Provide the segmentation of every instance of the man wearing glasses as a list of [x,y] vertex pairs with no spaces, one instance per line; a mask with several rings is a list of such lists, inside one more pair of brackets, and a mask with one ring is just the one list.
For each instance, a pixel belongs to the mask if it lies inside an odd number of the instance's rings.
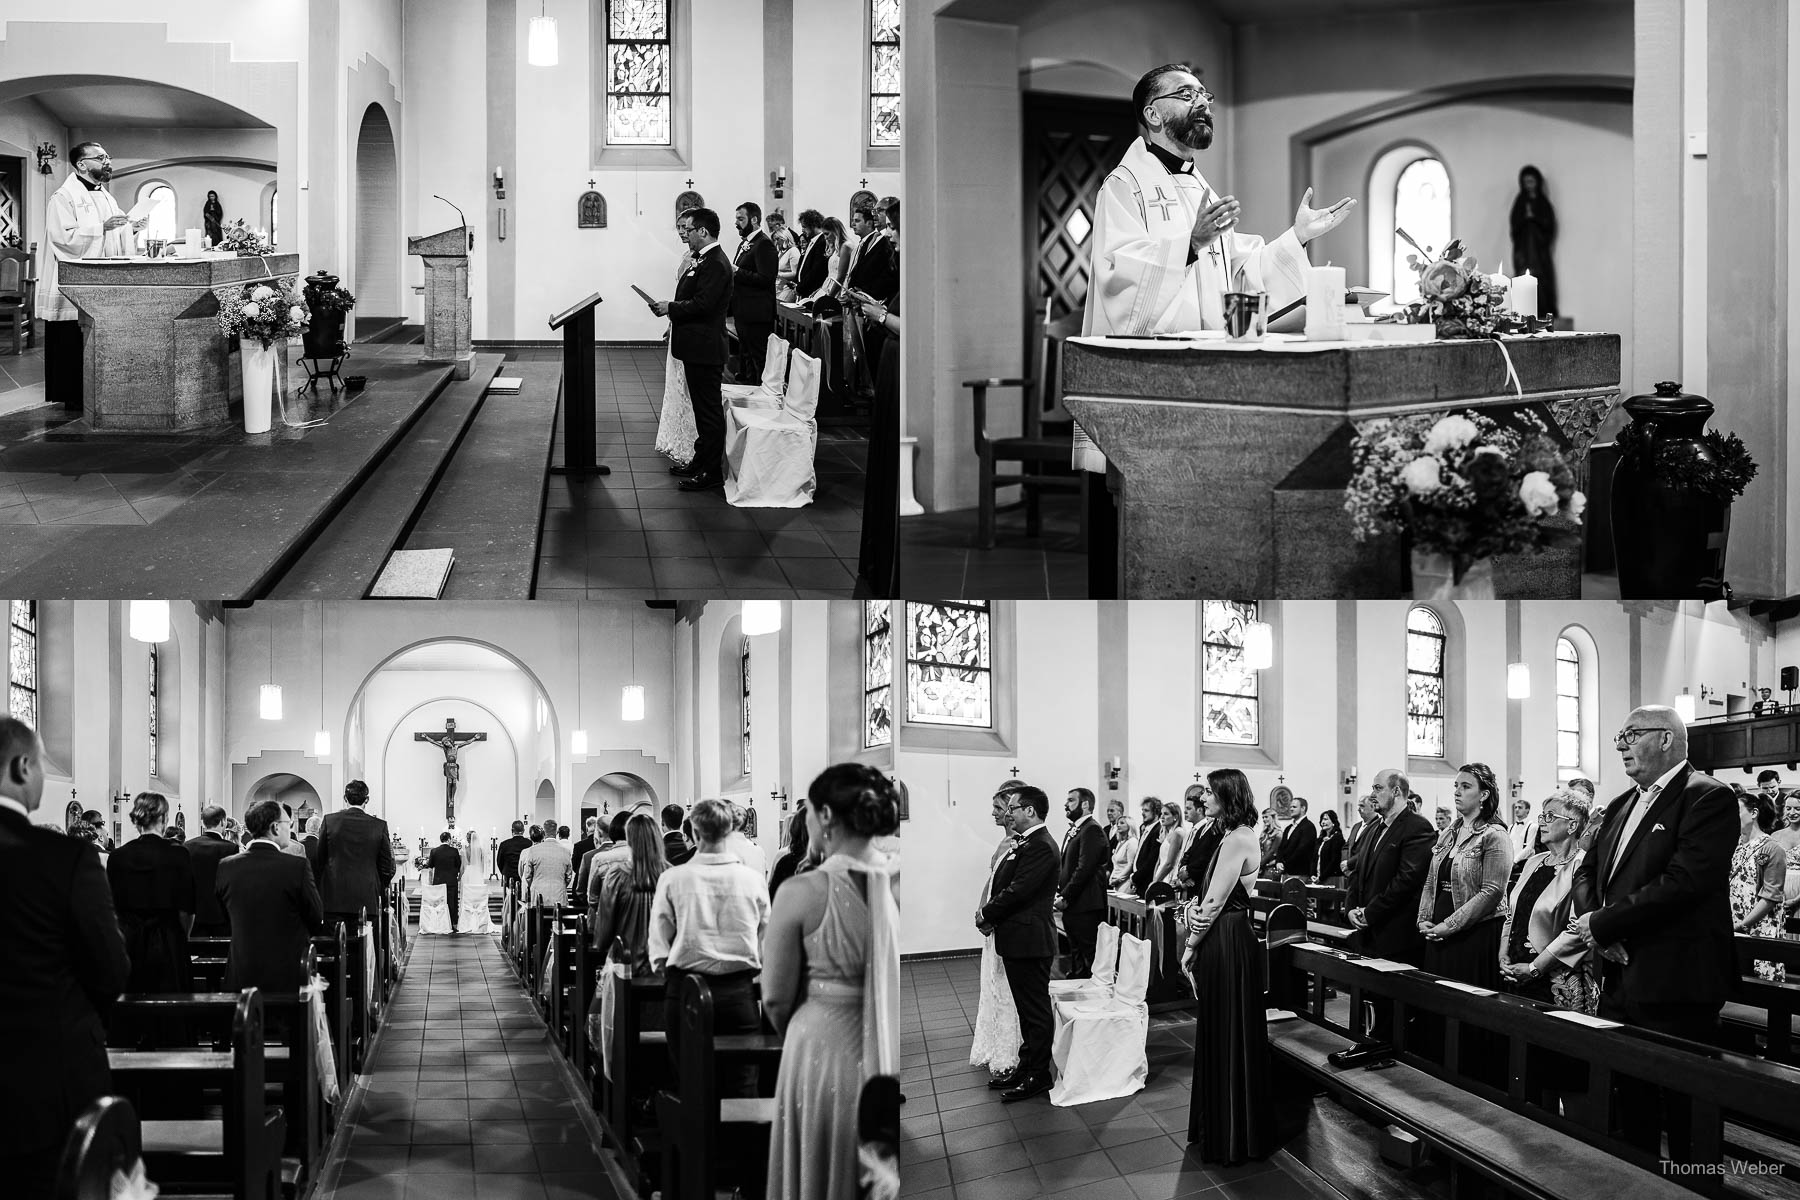
[[323,927],[323,904],[306,857],[283,853],[291,838],[292,820],[277,801],[263,800],[250,805],[244,823],[253,840],[239,853],[219,861],[215,890],[228,915],[232,935],[225,986],[230,992],[251,986],[278,993],[293,993],[306,983],[302,960],[312,935]]
[[677,229],[696,260],[679,279],[673,301],[651,303],[653,312],[671,321],[670,345],[673,358],[682,363],[697,429],[695,452],[687,467],[673,472],[685,476],[679,486],[682,491],[703,491],[722,487],[725,432],[721,390],[723,368],[727,358],[726,318],[733,290],[733,268],[718,245],[719,215],[707,208],[693,208],[681,213]]
[[[1647,706],[1633,710],[1614,740],[1626,774],[1636,786],[1610,803],[1592,844],[1577,867],[1573,885],[1575,919],[1567,927],[1585,944],[1600,951],[1602,975],[1601,1017],[1700,1042],[1712,1042],[1729,985],[1736,974],[1729,892],[1729,866],[1739,835],[1735,793],[1688,763],[1685,724],[1671,707]],[[1660,1147],[1659,1128],[1668,1129],[1671,1158],[1688,1162],[1691,1143],[1688,1098],[1632,1086],[1620,1092],[1619,1111],[1625,1137],[1655,1155]]]
[[45,228],[53,253],[46,255],[38,300],[38,313],[45,322],[45,400],[78,410],[83,406],[83,343],[77,308],[59,292],[59,261],[131,255],[135,233],[145,222],[131,222],[104,186],[114,176],[110,157],[98,142],[82,142],[70,151],[72,173],[48,201]]
[[977,913],[977,931],[984,937],[992,934],[1019,1017],[1022,1041],[1016,1070],[991,1080],[990,1086],[1001,1091],[1003,1102],[1011,1103],[1048,1092],[1052,1088],[1051,1065],[1052,1012],[1049,997],[1049,982],[1055,947],[1053,906],[1057,888],[1059,852],[1045,824],[1049,800],[1042,790],[1025,785],[1004,796],[1008,823],[1018,840],[995,867],[987,901]]

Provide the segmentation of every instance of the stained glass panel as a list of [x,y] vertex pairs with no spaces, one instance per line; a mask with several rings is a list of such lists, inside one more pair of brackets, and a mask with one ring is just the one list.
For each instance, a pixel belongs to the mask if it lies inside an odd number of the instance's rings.
[[38,723],[38,638],[36,601],[12,600],[9,605],[8,644],[8,710],[12,716],[35,727]]
[[870,44],[869,77],[870,147],[891,147],[900,145],[900,95],[901,91],[900,16],[900,0],[870,0]]
[[1409,741],[1408,752],[1410,756],[1423,757],[1445,757],[1443,719],[1409,717],[1408,725]]
[[159,723],[159,653],[157,645],[153,643],[149,645],[148,668],[148,731],[149,773],[153,778],[159,775],[158,741]]
[[1257,745],[1259,740],[1259,729],[1257,701],[1254,697],[1208,695],[1202,739],[1208,742],[1247,745]]
[[609,36],[611,40],[668,40],[668,0],[609,0]]
[[1210,599],[1204,602],[1202,632],[1202,741],[1254,746],[1260,742],[1260,710],[1258,673],[1246,664],[1243,647],[1246,626],[1257,619],[1257,605]]
[[741,759],[743,776],[749,777],[751,770],[751,670],[749,641],[746,637],[742,641],[740,653],[741,707]]
[[907,719],[920,723],[976,727],[992,727],[991,693],[992,677],[989,655],[989,609],[985,602],[958,604],[906,604],[907,634]]
[[1407,664],[1409,755],[1421,757],[1444,757],[1446,737],[1445,683],[1445,655],[1446,639],[1442,620],[1428,608],[1416,607],[1409,611],[1407,621]]
[[865,716],[864,748],[872,748],[889,745],[892,738],[892,659],[891,602],[885,600],[865,601],[864,666]]
[[610,145],[672,145],[672,60],[667,0],[610,0],[606,62],[605,139]]

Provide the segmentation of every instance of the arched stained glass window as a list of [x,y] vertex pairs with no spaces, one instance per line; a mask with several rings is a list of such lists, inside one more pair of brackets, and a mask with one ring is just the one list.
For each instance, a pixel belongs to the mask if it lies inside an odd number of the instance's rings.
[[901,0],[869,0],[870,57],[869,84],[869,148],[896,147],[900,145],[901,96],[901,65],[900,44]]
[[913,723],[981,728],[993,727],[990,609],[987,601],[930,604],[912,602],[905,605],[907,627],[907,720]]
[[669,0],[606,0],[605,93],[605,144],[616,146],[673,146],[673,59]]
[[1407,680],[1408,754],[1412,757],[1444,758],[1446,754],[1446,653],[1447,637],[1442,619],[1428,608],[1414,607],[1409,611],[1407,621]]
[[1558,637],[1556,651],[1556,693],[1557,765],[1559,782],[1582,775],[1581,750],[1581,664],[1578,649],[1568,637]]
[[[1394,206],[1395,223],[1430,253],[1440,253],[1452,238],[1452,214],[1450,184],[1442,160],[1423,156],[1401,170],[1396,186]],[[1395,235],[1393,239],[1393,303],[1403,305],[1418,301],[1417,275],[1407,263],[1407,258],[1416,252],[1402,239]]]
[[745,637],[741,641],[740,655],[741,715],[740,737],[742,772],[747,779],[751,771],[751,667],[749,638]]
[[159,738],[160,674],[159,646],[152,642],[148,648],[148,738],[149,774],[153,777],[159,777]]
[[37,601],[13,600],[9,605],[8,652],[8,710],[12,716],[36,728],[39,722],[39,684],[38,614]]
[[892,607],[895,602],[884,600],[865,601],[864,616],[864,719],[863,748],[868,749],[890,745],[892,741]]
[[1260,741],[1260,707],[1258,673],[1246,664],[1244,650],[1244,628],[1258,618],[1255,602],[1240,603],[1207,599],[1203,608],[1202,741],[1240,745],[1257,745]]

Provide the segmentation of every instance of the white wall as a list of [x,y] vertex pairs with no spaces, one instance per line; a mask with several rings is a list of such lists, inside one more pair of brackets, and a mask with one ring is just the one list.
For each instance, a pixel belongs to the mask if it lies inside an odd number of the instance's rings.
[[486,740],[465,745],[457,754],[461,773],[455,800],[458,829],[503,829],[526,812],[533,792],[534,688],[526,675],[517,671],[388,671],[374,678],[365,694],[363,732],[371,753],[367,767],[372,794],[371,808],[411,840],[419,830],[428,830],[432,841],[444,826],[444,753],[436,746],[413,739],[416,732],[442,733],[446,718],[455,719],[458,732],[485,732]]

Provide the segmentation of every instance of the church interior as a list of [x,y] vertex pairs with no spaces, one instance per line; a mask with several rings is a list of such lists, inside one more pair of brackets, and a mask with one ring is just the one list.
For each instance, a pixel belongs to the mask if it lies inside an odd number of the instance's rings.
[[[892,776],[891,729],[865,688],[864,647],[874,613],[854,601],[378,605],[359,602],[263,602],[241,608],[203,601],[9,601],[5,682],[10,712],[38,730],[45,757],[36,825],[78,833],[115,857],[165,830],[136,824],[143,792],[166,798],[165,822],[184,838],[201,837],[203,811],[252,848],[250,820],[271,799],[292,813],[294,846],[366,783],[367,809],[391,834],[396,875],[381,904],[392,925],[371,913],[366,954],[319,937],[313,950],[338,962],[316,968],[352,1009],[330,1009],[339,1084],[276,1083],[293,1043],[271,1046],[267,1068],[288,1127],[274,1170],[283,1195],[323,1199],[426,1194],[559,1197],[637,1195],[640,1179],[661,1180],[655,1120],[632,1111],[638,1133],[620,1139],[588,1023],[599,1014],[585,917],[559,899],[534,928],[496,876],[519,829],[547,825],[567,845],[643,813],[674,837],[699,801],[726,801],[750,850],[776,867],[813,781],[832,764],[858,763]],[[205,1156],[178,1131],[191,1112],[155,1086],[122,1026],[124,1006],[112,1013],[113,1090],[137,1104],[148,1176],[167,1195],[191,1193]],[[425,854],[449,836],[488,877],[489,936],[421,937],[435,867]],[[204,942],[194,933],[191,969],[216,992],[227,938]],[[95,1132],[92,1156],[131,1173],[135,1126],[129,1156]],[[263,1196],[242,1173],[198,1191]],[[718,1157],[719,1180],[738,1186],[747,1160]],[[448,785],[446,733],[456,741],[454,788]],[[555,935],[563,949],[546,966],[545,944]]]
[[[1634,795],[1612,732],[1659,704],[1686,715],[1688,760],[1739,793],[1772,788],[1782,837],[1800,837],[1791,691],[1800,650],[1800,616],[1793,606],[1639,602],[1412,604],[1392,601],[998,602],[928,618],[977,626],[986,652],[954,707],[908,693],[896,766],[912,792],[914,833],[933,848],[915,861],[903,943],[906,1017],[903,1153],[907,1194],[946,1200],[1050,1194],[1161,1197],[1794,1195],[1800,1145],[1790,1102],[1800,1085],[1784,1003],[1749,966],[1731,986],[1716,1046],[1664,1040],[1649,1030],[1584,1028],[1549,1019],[1519,996],[1414,972],[1382,975],[1331,955],[1349,944],[1343,884],[1323,852],[1327,816],[1351,839],[1364,801],[1390,771],[1404,775],[1422,819],[1447,825],[1463,763],[1491,767],[1502,821],[1555,828],[1571,779],[1591,780],[1598,807]],[[1057,1088],[1046,1097],[999,1092],[994,1046],[1013,1056],[1005,1031],[984,1049],[983,1013],[1007,987],[990,979],[975,915],[1007,877],[1009,787],[1030,784],[1048,796],[1047,828],[1068,880],[1076,789],[1088,789],[1095,820],[1109,827],[1117,810],[1136,849],[1149,797],[1166,802],[1166,837],[1193,831],[1178,805],[1227,767],[1243,774],[1262,822],[1278,798],[1320,835],[1314,867],[1287,865],[1255,882],[1254,1023],[1266,1021],[1277,1138],[1247,1162],[1203,1161],[1189,1128],[1206,1080],[1195,1053],[1209,1022],[1156,930],[1176,906],[1139,886],[1109,882],[1101,936],[1111,927],[1118,959],[1109,1002],[1098,957],[1088,986],[1073,982],[1064,941],[1052,987]],[[1725,1175],[1681,1174],[1624,1144],[1609,1120],[1605,1081],[1630,1075],[1690,1091],[1697,1142]],[[1462,1058],[1415,1034],[1383,1062],[1326,1063],[1324,1051],[1354,1045],[1346,1031],[1360,1002],[1393,996],[1463,1028]],[[1128,948],[1150,941],[1147,963],[1128,997]],[[1512,1049],[1479,1069],[1477,1030]],[[1566,1057],[1588,1075],[1586,1088],[1550,1078]],[[1759,946],[1792,947],[1792,932],[1754,939]]]
[[[752,204],[767,236],[778,213],[804,249],[803,212],[848,228],[856,209],[899,196],[898,0],[515,0],[283,0],[246,6],[190,0],[123,5],[101,0],[59,8],[0,4],[0,309],[9,325],[0,357],[0,591],[112,599],[120,566],[141,583],[133,594],[233,599],[356,599],[368,594],[446,600],[851,597],[869,563],[862,536],[876,364],[836,313],[759,276],[776,326],[748,309],[724,382],[739,389],[717,465],[699,462],[683,364],[667,346],[670,323],[638,298],[670,302],[685,276],[679,213],[700,206],[717,214],[727,265],[740,248],[737,207]],[[83,329],[74,393],[46,381],[46,356],[77,317],[33,300],[52,265],[45,212],[90,142],[109,156],[110,194],[138,232],[132,263],[59,264]],[[214,325],[218,298],[270,285],[308,312],[251,390],[276,402],[244,405],[246,356]],[[236,226],[265,252],[217,253]],[[691,490],[674,465],[724,482]],[[898,216],[875,240],[896,240]]]
[[[907,595],[980,597],[1407,596],[1405,549],[1370,544],[1353,571],[1309,575],[1349,543],[1350,435],[1402,406],[1458,392],[1442,374],[1416,391],[1403,373],[1360,399],[1354,382],[1283,392],[1264,409],[1240,375],[1208,374],[1218,343],[1113,348],[1079,337],[1096,254],[1096,192],[1133,138],[1132,86],[1157,64],[1188,61],[1211,95],[1212,142],[1193,159],[1208,186],[1242,205],[1241,231],[1275,241],[1310,186],[1315,206],[1355,197],[1348,219],[1306,248],[1313,267],[1341,266],[1349,287],[1389,294],[1366,309],[1375,317],[1417,297],[1397,226],[1434,253],[1455,237],[1483,274],[1522,275],[1517,202],[1529,164],[1554,208],[1552,331],[1480,348],[1479,374],[1462,393],[1549,404],[1588,504],[1577,545],[1554,582],[1498,567],[1496,596],[1535,599],[1701,597],[1782,597],[1800,591],[1792,508],[1800,471],[1792,430],[1792,108],[1791,53],[1800,32],[1779,0],[1552,0],[1545,2],[1366,0],[1144,0],[1096,8],[1054,0],[934,0],[909,12],[907,190],[920,230],[906,280],[924,335],[908,341],[905,430],[912,503],[902,524]],[[1710,401],[1710,430],[1738,436],[1757,468],[1730,506],[1728,542],[1696,591],[1641,585],[1628,574],[1647,503],[1623,488],[1631,427],[1624,400],[1653,394],[1662,380]],[[1074,408],[1093,415],[1110,474],[1070,473],[1068,451]],[[1536,349],[1553,355],[1557,337],[1606,352],[1596,375],[1520,358]],[[1116,553],[1091,493],[1116,501],[1121,578],[1095,578],[1089,560]],[[1424,351],[1350,343],[1350,362]],[[1303,410],[1319,419],[1289,447],[1284,416]],[[1578,422],[1562,406],[1578,396],[1591,407]],[[1255,530],[1252,546],[1231,540],[1237,528]]]

